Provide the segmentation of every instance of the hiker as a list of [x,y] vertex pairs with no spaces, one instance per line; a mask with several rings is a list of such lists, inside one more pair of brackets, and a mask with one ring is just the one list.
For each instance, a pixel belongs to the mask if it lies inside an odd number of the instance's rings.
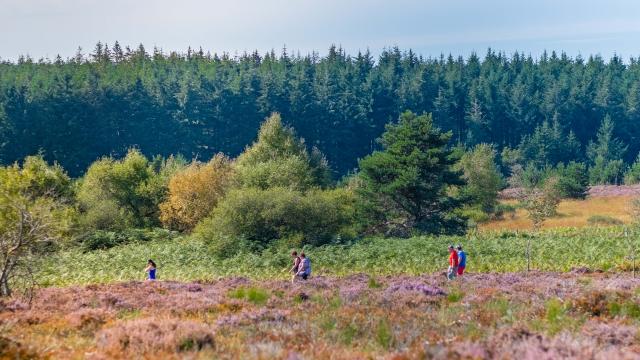
[[148,277],[147,280],[150,281],[155,281],[156,279],[156,267],[157,269],[155,262],[151,259],[149,259],[147,265],[147,266],[144,271],[146,273],[148,273]]
[[302,278],[303,280],[307,280],[311,273],[311,263],[310,261],[303,252],[303,253],[300,254],[300,262],[297,273],[296,272],[296,277]]
[[293,265],[289,270],[290,273],[292,273],[292,277],[291,281],[292,283],[294,282],[300,265],[301,259],[298,255],[297,251],[293,250],[295,251],[292,251],[291,255],[294,259],[293,261]]
[[461,245],[457,245],[458,265],[458,269],[457,274],[458,276],[462,276],[465,270],[466,264],[466,254],[463,250],[462,246]]
[[447,272],[447,276],[449,280],[452,280],[456,278],[459,263],[458,262],[458,255],[453,245],[450,245],[448,248],[450,253],[449,260],[449,267]]

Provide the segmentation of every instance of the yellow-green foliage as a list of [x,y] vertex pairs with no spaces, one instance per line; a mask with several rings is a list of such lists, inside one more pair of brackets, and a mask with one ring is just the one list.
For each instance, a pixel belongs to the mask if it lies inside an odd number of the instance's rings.
[[467,183],[463,188],[463,192],[472,199],[472,205],[478,207],[485,212],[492,212],[497,204],[497,195],[503,184],[503,180],[495,162],[496,152],[494,148],[488,144],[477,144],[471,151],[467,152],[462,156],[460,162],[455,166],[463,173],[463,177]]
[[166,201],[160,204],[160,218],[163,224],[169,228],[184,231],[188,231],[194,228],[199,221],[206,217],[222,198],[231,184],[233,177],[233,165],[231,160],[222,154],[218,154],[205,164],[196,162],[176,173],[170,178],[168,185],[168,195]]
[[73,224],[73,209],[66,204],[70,201],[71,187],[69,178],[60,167],[48,165],[41,156],[27,158],[22,167],[16,164],[6,167],[0,167],[0,275],[0,296],[11,295],[11,288],[14,282],[20,282],[29,287],[31,282],[29,274],[33,266],[33,260],[57,243],[62,237],[69,234]]
[[80,183],[77,198],[83,214],[82,221],[86,228],[110,230],[130,227],[149,226],[158,224],[158,205],[165,197],[167,177],[157,171],[145,156],[137,150],[130,150],[124,159],[103,158],[93,163]]

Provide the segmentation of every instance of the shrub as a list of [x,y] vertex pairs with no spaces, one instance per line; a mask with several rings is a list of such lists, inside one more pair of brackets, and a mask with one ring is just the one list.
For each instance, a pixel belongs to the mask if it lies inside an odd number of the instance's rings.
[[184,169],[177,172],[169,179],[167,200],[160,205],[160,219],[164,225],[172,229],[183,231],[191,231],[199,221],[206,217],[222,198],[226,192],[232,181],[233,171],[231,160],[219,153],[206,164],[194,163]]
[[66,319],[73,327],[86,332],[93,333],[109,320],[114,317],[113,313],[104,309],[80,309],[66,316]]
[[497,205],[497,196],[499,191],[503,185],[503,180],[495,162],[496,152],[492,146],[487,144],[478,144],[471,150],[463,155],[456,168],[462,171],[463,177],[467,183],[462,189],[463,194],[471,199],[471,205],[478,208],[485,213],[492,213]]
[[90,231],[95,229],[99,231],[109,229],[107,230],[116,231],[123,230],[129,227],[135,222],[132,213],[121,207],[114,200],[103,199],[103,200],[94,202],[90,205],[86,202],[82,206],[82,211],[78,220],[80,228],[85,229]]
[[622,307],[622,314],[626,316],[637,320],[640,319],[640,305],[632,301],[627,301],[629,302],[624,303]]
[[465,209],[461,211],[461,215],[464,217],[469,219],[475,223],[480,223],[485,222],[490,220],[490,216],[484,211],[478,208],[465,208]]
[[[70,178],[61,166],[57,164],[49,165],[40,154],[39,156],[30,156],[26,157],[22,166],[21,172],[23,184],[22,183],[23,192],[31,198],[46,196],[51,196],[63,202],[68,203],[72,201],[73,195],[72,183]],[[14,165],[14,169],[18,168]]]
[[584,294],[573,300],[572,307],[577,310],[592,316],[599,316],[608,314],[609,308],[609,301],[607,293],[599,290],[595,290]]
[[562,328],[568,324],[567,319],[567,306],[557,299],[551,299],[546,302],[545,306],[546,310],[545,319],[549,327],[549,331],[553,334],[557,333],[562,330]]
[[285,187],[296,190],[303,191],[315,186],[324,187],[330,184],[331,180],[329,166],[323,154],[315,148],[309,154],[303,139],[297,137],[293,128],[283,125],[280,115],[274,112],[261,126],[258,136],[258,140],[245,150],[237,159],[238,182],[243,187],[256,187],[262,189],[274,187]]
[[296,247],[307,244],[320,245],[352,236],[350,227],[353,216],[353,195],[347,190],[316,190],[303,194],[293,190],[278,188],[263,190],[251,188],[231,191],[213,212],[211,217],[199,224],[194,233],[196,237],[208,242],[212,245],[214,252],[223,257],[231,255],[245,248],[252,250],[262,249],[275,240],[286,243],[294,238]]
[[304,191],[314,186],[316,181],[307,160],[298,156],[292,156],[282,159],[276,159],[258,163],[248,166],[240,165],[238,168],[238,180],[241,186],[246,187],[252,187],[262,189],[266,189],[274,187],[282,187],[300,191]]
[[447,301],[451,303],[459,302],[464,297],[464,293],[458,290],[454,290],[456,291],[452,291],[448,294],[447,295]]
[[168,177],[168,172],[173,171],[177,168],[171,165],[173,161],[164,162],[164,168],[151,162],[137,150],[130,150],[123,160],[115,160],[111,158],[104,158],[93,163],[89,168],[85,176],[81,179],[78,191],[78,199],[81,211],[84,216],[82,223],[89,229],[102,230],[114,230],[132,226],[139,227],[159,225],[158,206],[164,199]]

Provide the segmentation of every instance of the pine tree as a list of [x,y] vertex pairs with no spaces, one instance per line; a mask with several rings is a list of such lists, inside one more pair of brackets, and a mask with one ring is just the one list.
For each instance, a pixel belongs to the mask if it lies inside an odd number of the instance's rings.
[[375,152],[359,162],[360,170],[359,177],[362,183],[360,191],[364,211],[370,216],[371,222],[367,225],[388,235],[410,235],[414,229],[423,233],[439,234],[446,233],[458,233],[464,229],[466,222],[452,212],[463,204],[448,194],[449,187],[464,185],[461,174],[451,168],[458,160],[447,146],[452,136],[451,132],[443,133],[434,125],[430,114],[419,116],[410,112],[404,112],[399,118],[398,123],[389,125],[382,138],[384,150]]

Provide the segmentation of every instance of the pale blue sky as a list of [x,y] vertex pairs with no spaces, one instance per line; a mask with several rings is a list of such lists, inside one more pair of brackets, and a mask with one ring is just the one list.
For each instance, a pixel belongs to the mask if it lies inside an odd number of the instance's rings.
[[323,54],[331,44],[340,45],[350,53],[369,48],[375,55],[385,47],[397,45],[402,49],[413,48],[417,53],[427,56],[452,53],[466,55],[473,51],[483,55],[488,47],[509,53],[517,50],[537,56],[544,50],[563,50],[572,56],[598,53],[607,58],[616,53],[625,58],[640,56],[640,0],[537,0],[533,1],[483,0],[414,0],[238,0],[234,1],[174,0],[0,0],[0,59],[15,59],[20,54],[28,54],[35,58],[73,55],[79,45],[89,52],[98,41],[134,46],[142,42],[149,50],[156,46],[163,49],[184,51],[189,45],[220,53],[224,51],[234,54],[257,49],[262,52],[273,48],[280,49],[286,44],[287,48],[304,54],[315,50]]

